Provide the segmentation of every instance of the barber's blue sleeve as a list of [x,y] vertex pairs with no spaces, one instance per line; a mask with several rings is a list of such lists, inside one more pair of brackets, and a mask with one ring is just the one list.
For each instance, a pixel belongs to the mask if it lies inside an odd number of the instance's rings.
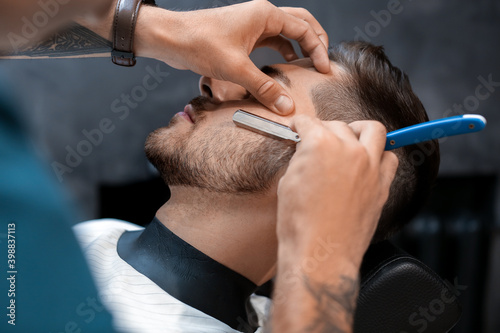
[[[106,311],[101,303],[82,254],[71,230],[72,214],[68,206],[64,204],[63,195],[58,186],[49,175],[46,167],[37,160],[23,132],[14,110],[1,95],[3,90],[0,84],[0,277],[0,332],[38,333],[81,332],[113,332],[110,314]],[[9,246],[11,256],[9,260]]]

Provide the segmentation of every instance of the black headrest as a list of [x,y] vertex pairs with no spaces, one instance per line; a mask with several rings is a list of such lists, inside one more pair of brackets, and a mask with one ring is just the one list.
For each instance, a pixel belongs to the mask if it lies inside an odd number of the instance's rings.
[[459,320],[461,313],[461,307],[452,285],[442,280],[437,274],[424,264],[387,241],[371,245],[364,257],[361,269],[361,282],[354,322],[354,333],[382,333],[386,332],[397,333],[409,333],[413,332],[438,333],[448,332]]

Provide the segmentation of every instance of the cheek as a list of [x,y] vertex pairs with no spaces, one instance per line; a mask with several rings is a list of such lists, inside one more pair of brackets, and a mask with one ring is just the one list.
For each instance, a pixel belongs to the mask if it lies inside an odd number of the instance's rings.
[[243,160],[243,156],[248,153],[254,151],[257,146],[266,139],[262,136],[242,128],[237,127],[231,122],[226,122],[211,126],[205,126],[193,132],[186,143],[186,153],[190,153],[194,160],[204,161],[204,163],[213,163],[225,165],[236,163]]
[[[262,107],[249,106],[241,107],[241,109],[256,115],[289,127],[295,115],[307,115],[312,117],[316,117],[316,110],[310,96],[299,93],[294,95],[293,96],[295,104],[295,112],[287,116],[281,116],[274,113],[267,109],[263,109]],[[231,118],[234,113],[232,111]],[[233,110],[236,111],[237,109]]]
[[311,98],[312,97],[307,94],[301,94],[297,95],[296,93],[295,98],[295,104],[296,108],[295,111],[295,115],[306,115],[315,117],[316,115],[316,110]]
[[313,104],[309,105],[302,106],[297,110],[297,114],[307,115],[313,117],[317,117],[316,109],[315,108]]
[[276,114],[266,109],[257,108],[253,108],[249,107],[247,108],[241,108],[244,110],[248,112],[258,116],[278,123],[287,126],[291,123],[292,117],[294,115],[284,117]]

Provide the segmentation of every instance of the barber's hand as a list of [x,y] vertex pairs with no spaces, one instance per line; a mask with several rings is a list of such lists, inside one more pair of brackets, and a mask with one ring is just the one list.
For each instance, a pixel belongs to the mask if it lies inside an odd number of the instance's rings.
[[376,229],[382,208],[388,197],[390,185],[397,169],[398,161],[394,153],[384,151],[386,139],[386,131],[384,125],[374,121],[358,121],[348,125],[342,122],[322,122],[318,119],[305,116],[297,116],[293,125],[300,136],[301,140],[285,174],[280,180],[278,190],[278,219],[277,232],[280,246],[292,251],[291,255],[298,256],[312,255],[312,248],[317,246],[319,238],[329,237],[330,241],[338,245],[336,257],[342,257],[350,261],[354,267],[358,267]]
[[330,64],[327,53],[328,38],[326,33],[317,21],[307,10],[300,8],[278,8],[264,0],[255,0],[249,2],[218,8],[184,12],[173,12],[145,6],[140,9],[134,42],[137,54],[158,59],[177,69],[188,69],[205,76],[236,83],[244,87],[263,104],[273,111],[282,114],[288,114],[294,110],[293,101],[280,84],[261,72],[249,58],[249,54],[257,47],[269,47],[280,52],[287,61],[295,60],[297,56],[288,38],[298,41],[305,55],[309,55],[318,71],[327,74],[330,70]]
[[297,149],[278,185],[278,219],[277,223],[278,257],[276,283],[273,298],[273,328],[280,332],[351,332],[359,285],[359,270],[363,256],[375,231],[384,204],[388,197],[390,185],[397,169],[398,161],[393,152],[384,152],[387,131],[382,124],[374,121],[360,121],[348,125],[339,121],[323,122],[314,117],[297,116],[292,125],[301,137],[301,142],[297,144]]

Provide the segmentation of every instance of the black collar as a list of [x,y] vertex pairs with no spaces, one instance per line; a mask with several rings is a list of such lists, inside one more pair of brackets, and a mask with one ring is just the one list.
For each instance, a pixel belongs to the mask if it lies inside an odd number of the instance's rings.
[[120,238],[117,245],[117,251],[120,257],[140,273],[146,276],[166,292],[181,301],[225,323],[234,329],[246,332],[254,332],[258,323],[249,323],[248,319],[256,316],[247,314],[247,310],[254,311],[249,304],[249,297],[258,288],[255,284],[243,276],[212,259],[181,239],[168,229],[155,217],[151,223],[142,231],[127,231]]

